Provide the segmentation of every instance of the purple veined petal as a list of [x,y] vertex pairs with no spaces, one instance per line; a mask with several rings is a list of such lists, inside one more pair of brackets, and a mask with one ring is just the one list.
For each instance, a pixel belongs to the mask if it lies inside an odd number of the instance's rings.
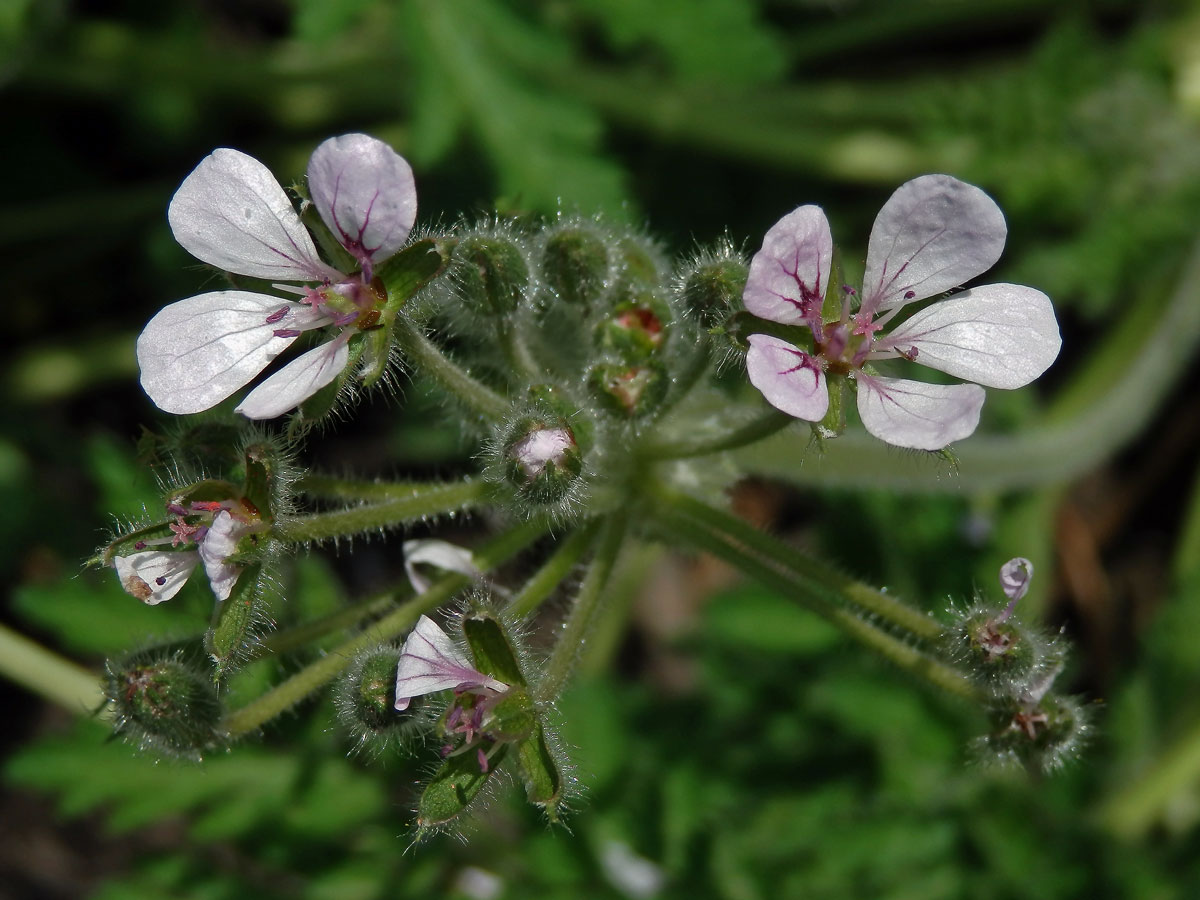
[[336,337],[304,353],[265,380],[249,393],[235,411],[250,419],[267,419],[276,417],[293,409],[333,381],[347,366],[349,359],[348,342],[352,332],[346,329]]
[[226,560],[236,552],[238,542],[247,531],[246,524],[234,518],[228,510],[221,509],[214,517],[213,521],[198,548],[200,560],[203,564],[213,592],[219,602],[229,598],[238,577],[243,567],[228,564]]
[[1042,374],[1056,359],[1062,344],[1058,324],[1049,298],[1038,290],[1021,285],[995,284],[982,286],[937,302],[918,312],[891,332],[881,343],[899,350],[918,349],[917,362],[958,377],[990,387],[1012,389],[1027,385]]
[[1033,564],[1027,559],[1018,557],[1008,561],[1000,569],[999,578],[1003,591],[1013,605],[1025,596],[1029,588],[1034,572]]
[[395,709],[404,711],[414,697],[443,690],[458,688],[485,688],[498,692],[508,689],[507,685],[476,670],[462,651],[429,617],[422,615],[404,643],[397,668]]
[[798,208],[784,217],[767,232],[762,247],[752,258],[743,297],[746,309],[760,318],[785,324],[803,323],[808,315],[818,315],[828,284],[832,259],[833,242],[828,222],[820,206],[806,205]]
[[940,450],[955,441],[968,437],[976,429],[985,396],[984,390],[975,384],[938,385],[908,380],[870,376],[860,372],[856,377],[858,384],[857,406],[861,420],[870,434],[894,446],[923,450]]
[[116,557],[114,563],[117,574],[125,591],[148,605],[155,605],[170,599],[180,591],[199,561],[199,554],[195,551],[166,551],[148,550],[123,557]]
[[471,550],[442,540],[406,540],[402,546],[406,574],[415,593],[419,594],[427,590],[431,582],[417,570],[417,565],[428,565],[476,579],[484,575],[475,563]]
[[414,177],[410,165],[387,144],[368,135],[355,133],[328,139],[314,151],[308,166],[309,189],[314,203],[322,219],[344,246],[361,261],[365,258],[374,261],[386,259],[402,247],[415,221],[417,202]]
[[926,175],[909,181],[897,189],[878,214],[870,236],[862,290],[863,309],[875,313],[935,295],[956,287],[989,269],[1001,256],[1007,232],[1005,220],[997,204],[981,189],[946,175]]
[[828,411],[829,398],[825,375],[819,359],[774,336],[755,334],[748,337],[747,370],[749,379],[771,405],[790,415],[809,421],[821,421]]
[[168,219],[176,240],[197,259],[224,270],[253,277],[291,281],[335,281],[343,276],[321,261],[310,236],[281,186],[261,162],[239,151],[221,147],[205,158],[178,188],[168,208]]
[[311,308],[267,295],[238,291],[221,291],[194,296],[168,305],[152,318],[137,339],[137,356],[141,372],[140,383],[152,401],[162,410],[181,415],[210,409],[249,382],[295,339],[274,335],[286,319],[289,326],[297,319],[310,326]]

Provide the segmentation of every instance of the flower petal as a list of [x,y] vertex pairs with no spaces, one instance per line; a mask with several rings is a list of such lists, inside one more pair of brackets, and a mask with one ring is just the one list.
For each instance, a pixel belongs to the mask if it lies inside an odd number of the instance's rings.
[[235,411],[251,419],[267,419],[276,417],[294,408],[332,382],[346,367],[349,359],[348,342],[351,332],[346,330],[334,338],[304,353],[262,382],[249,393]]
[[240,291],[221,291],[194,296],[168,305],[152,318],[137,339],[137,356],[141,372],[141,385],[154,403],[164,411],[180,414],[196,413],[212,407],[252,380],[271,360],[290,345],[295,337],[276,337],[274,332],[280,325],[267,322],[268,317],[284,308],[288,315],[302,315],[310,311],[298,304],[270,296]]
[[878,214],[870,236],[863,283],[863,309],[872,314],[944,292],[963,283],[989,269],[1001,256],[1007,231],[1003,215],[996,203],[982,190],[946,175],[926,175],[909,181],[897,189]]
[[224,270],[253,277],[282,280],[323,281],[340,279],[341,275],[321,261],[310,236],[281,186],[261,162],[236,150],[221,147],[205,158],[178,188],[169,206],[168,219],[176,240],[196,258]]
[[225,601],[230,595],[243,567],[227,564],[226,560],[236,552],[238,541],[247,532],[246,524],[234,518],[228,510],[221,509],[215,516],[212,523],[198,548],[200,559],[204,566],[212,589],[218,601]]
[[1008,561],[1000,569],[999,578],[1003,591],[1010,600],[1010,606],[1024,597],[1028,590],[1033,576],[1034,570],[1033,564],[1027,559],[1018,557]]
[[123,557],[116,557],[114,563],[118,576],[125,591],[148,605],[155,605],[170,599],[179,592],[199,561],[197,551],[158,551],[148,550]]
[[509,686],[474,669],[464,654],[431,618],[422,615],[404,643],[397,668],[395,709],[405,710],[412,698],[434,692],[461,687],[466,689],[482,687],[497,691],[504,691]]
[[832,259],[832,238],[828,222],[820,206],[808,205],[798,208],[784,217],[767,232],[762,247],[752,259],[743,298],[746,309],[761,318],[785,324],[803,323],[807,315],[814,313],[818,315],[827,286]]
[[405,570],[411,585],[416,593],[423,593],[432,583],[417,570],[417,565],[429,565],[451,572],[461,574],[473,579],[482,577],[482,573],[475,563],[471,550],[442,540],[425,539],[405,541],[402,546]]
[[869,376],[860,372],[857,376],[858,388],[858,410],[863,423],[870,434],[894,446],[924,450],[938,450],[973,433],[977,426],[985,394],[983,389],[974,384],[937,385],[908,380]]
[[404,243],[415,221],[417,202],[413,171],[407,162],[385,143],[368,135],[355,133],[328,139],[319,146],[311,157],[308,168],[309,187],[313,202],[322,219],[347,249],[359,259],[383,260],[394,254]]
[[828,411],[829,398],[825,375],[817,358],[780,339],[768,335],[756,334],[748,337],[747,370],[751,383],[762,392],[769,403],[784,412],[807,421],[821,421]]
[[986,386],[1008,389],[1022,387],[1040,376],[1056,359],[1061,346],[1058,324],[1049,298],[1040,291],[1020,285],[997,284],[982,286],[935,303],[917,313],[890,333],[879,345],[901,349],[917,348],[916,362]]

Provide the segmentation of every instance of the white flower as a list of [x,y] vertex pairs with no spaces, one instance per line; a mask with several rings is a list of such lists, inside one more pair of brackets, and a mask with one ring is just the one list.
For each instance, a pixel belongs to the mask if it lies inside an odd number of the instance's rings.
[[[926,175],[903,184],[883,206],[871,231],[860,303],[854,308],[857,293],[846,288],[837,318],[823,316],[833,254],[832,237],[826,217],[818,206],[801,206],[773,226],[752,261],[744,295],[745,308],[761,318],[811,331],[810,350],[773,335],[751,334],[746,364],[751,381],[772,405],[796,417],[815,422],[824,419],[829,407],[827,374],[847,375],[857,383],[858,411],[865,428],[873,435],[896,446],[934,451],[971,434],[977,426],[985,392],[978,385],[1007,389],[1025,386],[1045,371],[1057,356],[1062,342],[1049,298],[1033,288],[1011,284],[985,285],[948,297],[917,312],[887,334],[877,334],[908,304],[946,292],[992,267],[1001,254],[1007,231],[1001,210],[982,190],[946,175]],[[977,384],[942,385],[880,376],[864,369],[866,363],[904,357]]]
[[412,171],[406,161],[380,140],[361,134],[348,134],[322,142],[309,160],[308,179],[314,206],[330,230],[359,263],[360,272],[346,276],[322,261],[310,236],[283,189],[260,161],[233,149],[218,149],[200,163],[177,190],[167,214],[174,235],[181,245],[199,260],[233,273],[263,279],[307,283],[310,287],[275,285],[303,299],[299,302],[265,294],[234,290],[205,293],[168,305],[148,322],[136,344],[142,385],[155,404],[167,412],[183,414],[207,410],[249,383],[304,331],[332,327],[331,338],[290,362],[251,391],[237,410],[252,419],[272,418],[293,408],[339,377],[349,361],[349,339],[361,328],[372,324],[385,297],[373,282],[373,266],[402,247],[416,218],[416,195]]
[[422,615],[404,643],[397,668],[395,709],[404,711],[415,697],[444,690],[478,691],[495,694],[506,691],[510,686],[476,670],[459,647],[429,617]]

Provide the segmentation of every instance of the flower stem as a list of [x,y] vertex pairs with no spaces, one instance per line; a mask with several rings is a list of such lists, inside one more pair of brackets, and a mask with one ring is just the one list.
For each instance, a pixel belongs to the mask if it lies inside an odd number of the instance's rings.
[[507,612],[522,619],[530,615],[554,590],[567,576],[592,543],[598,530],[597,522],[589,522],[580,527],[558,546],[553,554],[510,600],[507,607]]
[[[245,706],[227,714],[221,727],[229,737],[234,738],[248,734],[295,705],[339,674],[361,650],[396,638],[412,626],[421,615],[442,605],[472,582],[464,575],[449,574],[436,581],[423,593],[402,604],[358,635],[345,642]],[[489,541],[473,554],[480,571],[488,571],[520,552],[548,530],[548,523],[539,519],[522,523]]]
[[484,499],[488,489],[484,480],[469,480],[445,484],[395,485],[399,497],[342,509],[296,517],[279,523],[276,527],[276,535],[280,540],[297,543],[324,540],[392,527],[430,516],[470,507]]
[[395,323],[393,332],[406,360],[415,368],[433,379],[444,389],[483,419],[493,422],[501,422],[510,412],[509,401],[473,377],[450,359],[411,322],[399,316]]
[[[912,645],[912,639],[934,640],[941,632],[941,626],[933,619],[891,597],[847,577],[754,528],[731,515],[668,489],[658,488],[654,512],[658,523],[674,536],[707,551],[813,611],[903,669],[948,692],[971,699],[978,699],[978,690],[959,672]],[[881,619],[893,628],[887,631],[875,623]]]
[[405,586],[339,609],[320,617],[268,635],[262,639],[255,657],[287,653],[304,646],[333,632],[352,627],[366,619],[387,612],[398,604],[411,599],[411,587]]
[[795,418],[772,407],[749,421],[742,418],[728,430],[692,435],[687,439],[668,439],[646,445],[639,450],[639,454],[643,459],[654,460],[681,459],[718,453],[755,443],[795,423]]
[[299,491],[313,498],[366,502],[375,503],[408,498],[437,485],[413,481],[386,481],[344,478],[332,475],[308,472],[302,476],[297,486]]
[[90,714],[105,701],[98,676],[61,657],[26,637],[0,624],[0,674],[73,713]]
[[581,586],[574,605],[551,655],[543,675],[535,690],[536,698],[542,702],[552,701],[561,693],[573,669],[607,594],[605,589],[626,533],[626,514],[622,511],[611,513],[602,527],[598,549]]

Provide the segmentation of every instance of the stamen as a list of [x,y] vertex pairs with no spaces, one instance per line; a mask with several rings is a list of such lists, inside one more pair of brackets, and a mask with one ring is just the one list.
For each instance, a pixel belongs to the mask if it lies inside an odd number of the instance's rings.
[[904,293],[904,300],[911,300],[915,298],[915,291],[910,290]]
[[155,583],[160,587],[165,585],[167,580],[166,576],[159,576],[155,578]]
[[134,550],[144,550],[147,545],[144,540],[140,540],[134,543]]
[[486,774],[489,770],[489,763],[488,758],[481,746],[477,751],[477,758],[480,768],[481,773]]
[[273,331],[273,336],[280,338],[291,338],[298,337],[302,332],[296,329],[277,329]]
[[289,311],[289,307],[284,306],[279,309],[268,316],[265,321],[268,324],[274,324],[279,322],[286,316]]

